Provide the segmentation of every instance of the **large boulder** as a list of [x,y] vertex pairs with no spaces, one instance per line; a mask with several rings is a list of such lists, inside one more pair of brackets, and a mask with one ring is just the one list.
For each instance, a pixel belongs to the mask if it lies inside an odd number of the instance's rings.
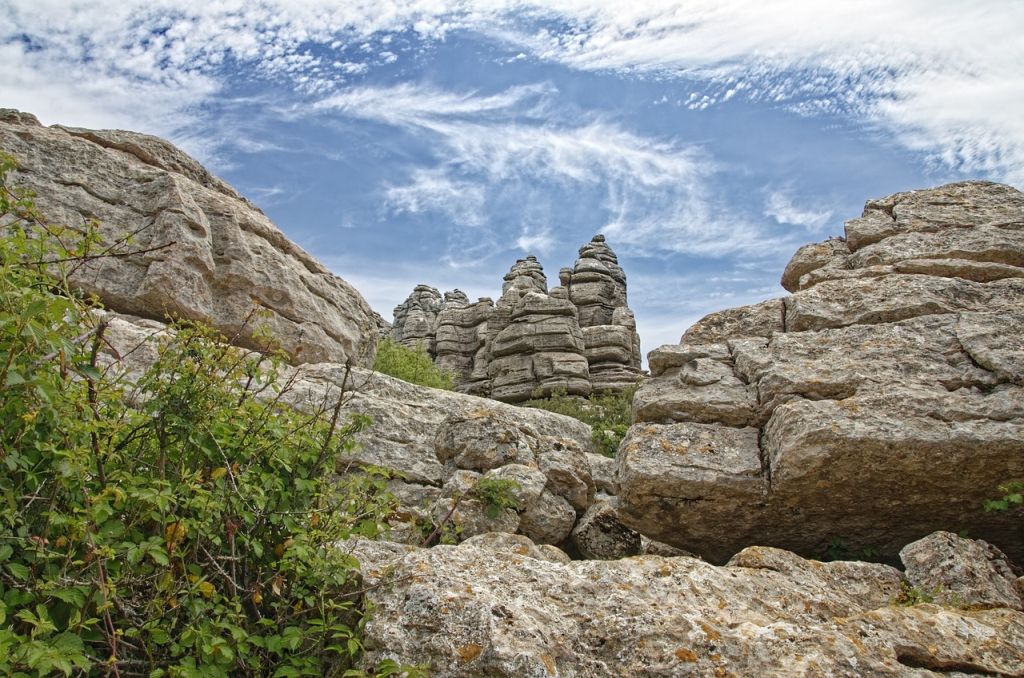
[[142,251],[137,255],[97,258],[77,267],[69,279],[76,287],[98,296],[109,309],[153,319],[176,317],[203,320],[240,344],[256,347],[262,341],[252,333],[259,324],[269,329],[296,363],[351,360],[355,365],[372,365],[378,330],[373,312],[358,292],[289,240],[260,210],[186,154],[162,139],[132,132],[42,126],[31,116],[4,109],[0,111],[0,150],[15,157],[18,167],[14,179],[22,187],[34,191],[36,204],[44,220],[80,231],[95,221],[102,240],[99,250],[131,238],[119,251]]
[[1024,612],[1004,607],[978,611],[931,605],[901,606],[904,581],[898,569],[884,565],[856,562],[819,563],[773,548],[753,547],[740,552],[725,568],[688,557],[639,556],[615,561],[558,561],[525,541],[481,536],[461,545],[409,550],[363,541],[345,545],[362,562],[368,600],[374,611],[365,628],[366,668],[386,659],[425,667],[437,678],[680,676],[906,676],[945,674],[1021,675],[1024,670]]
[[635,424],[619,451],[619,519],[643,534],[720,562],[750,544],[772,545],[814,556],[838,539],[855,553],[868,548],[892,558],[903,544],[940,529],[985,538],[1016,559],[1024,556],[1018,516],[983,511],[984,500],[996,497],[1000,483],[1024,476],[1024,223],[1024,195],[1009,187],[983,182],[967,182],[870,201],[863,217],[847,223],[847,237],[799,249],[782,278],[792,296],[710,315],[685,333],[681,345],[658,348],[649,355],[653,378],[642,385],[634,401]]

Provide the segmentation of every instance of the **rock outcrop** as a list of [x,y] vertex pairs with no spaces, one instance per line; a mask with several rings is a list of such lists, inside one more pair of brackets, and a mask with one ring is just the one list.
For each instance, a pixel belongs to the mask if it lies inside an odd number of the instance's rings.
[[[419,545],[434,526],[443,526],[446,540],[457,541],[488,532],[520,532],[537,543],[558,545],[567,542],[575,525],[595,500],[597,486],[591,469],[594,458],[590,427],[575,419],[533,408],[522,408],[474,396],[418,386],[362,368],[324,362],[281,369],[281,381],[291,385],[279,398],[303,411],[317,411],[331,407],[345,387],[344,413],[369,415],[372,423],[358,435],[358,449],[343,461],[339,472],[357,472],[366,467],[383,467],[395,476],[389,487],[402,506],[392,519],[393,538]],[[124,372],[127,381],[134,381],[156,358],[156,340],[170,330],[160,322],[118,314],[107,314],[105,365]],[[473,489],[481,479],[512,480],[517,507],[496,512]],[[596,470],[606,489],[608,468]]]
[[74,285],[99,297],[108,308],[157,320],[175,316],[203,321],[244,345],[254,345],[252,313],[259,310],[259,323],[269,329],[296,362],[351,361],[360,365],[372,365],[378,332],[374,314],[360,294],[285,237],[261,211],[183,152],[160,138],[131,132],[42,126],[32,115],[0,108],[0,151],[12,155],[19,165],[13,180],[36,194],[35,203],[46,221],[82,231],[91,221],[98,225],[101,251],[130,236],[132,241],[120,250],[144,251],[134,256],[97,258],[79,267],[70,278]]
[[613,561],[564,561],[540,550],[522,538],[485,535],[458,546],[417,549],[361,540],[345,545],[360,561],[374,613],[365,627],[366,667],[386,659],[425,667],[437,678],[680,676],[832,676],[1021,675],[1024,671],[1024,616],[1018,605],[986,609],[928,604],[908,606],[907,583],[897,568],[872,563],[807,561],[787,551],[765,547],[747,547],[722,568],[690,557],[643,556]]
[[619,450],[619,518],[644,534],[721,562],[749,544],[780,546],[808,555],[822,553],[832,539],[855,551],[872,548],[891,558],[906,543],[936,530],[963,531],[994,543],[1015,558],[1024,557],[1019,515],[984,512],[983,502],[998,495],[999,484],[1024,474],[1024,194],[1006,185],[969,182],[891,196],[868,203],[863,216],[846,224],[846,237],[800,248],[787,267],[782,281],[792,296],[710,315],[685,332],[680,346],[664,346],[650,353],[651,376],[634,399],[635,423]]
[[542,266],[532,255],[517,261],[504,277],[502,294],[496,304],[488,297],[471,304],[459,289],[442,295],[437,289],[421,284],[395,311],[392,336],[397,342],[426,349],[439,367],[452,372],[457,390],[512,403],[550,395],[556,391],[585,396],[596,390],[619,392],[636,384],[640,378],[640,343],[634,317],[627,305],[626,278],[615,255],[600,234],[582,248],[575,268],[560,271],[561,286],[549,290]]

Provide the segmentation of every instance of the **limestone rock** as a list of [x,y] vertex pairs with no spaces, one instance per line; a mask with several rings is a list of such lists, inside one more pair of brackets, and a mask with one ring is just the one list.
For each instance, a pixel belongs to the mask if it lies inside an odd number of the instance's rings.
[[[659,348],[649,356],[653,378],[643,383],[634,400],[635,424],[619,452],[619,514],[624,523],[650,537],[719,562],[752,543],[781,547],[807,555],[820,554],[837,537],[853,550],[872,548],[891,558],[905,544],[937,530],[969,531],[1017,558],[1024,558],[1024,546],[1013,516],[982,511],[1001,483],[1024,474],[1024,226],[1024,196],[1012,188],[983,182],[967,182],[870,201],[863,217],[847,223],[847,237],[799,249],[783,276],[791,297],[710,315],[685,333],[681,346]],[[694,454],[703,445],[715,454]]]
[[974,609],[1000,607],[1023,609],[1020,593],[1016,587],[1017,577],[1008,561],[1000,550],[983,541],[965,539],[948,532],[936,532],[903,548],[899,554],[906,568],[906,576],[911,584],[941,603]]
[[578,511],[586,510],[594,498],[596,487],[591,474],[587,456],[583,449],[571,441],[563,441],[553,440],[551,446],[542,450],[538,456],[540,469],[548,479],[547,487],[554,493],[566,499]]
[[566,540],[576,523],[577,514],[572,505],[565,498],[545,489],[534,502],[530,503],[520,516],[519,531],[538,544],[560,544]]
[[582,248],[574,269],[563,269],[560,276],[565,287],[548,288],[543,268],[533,255],[516,261],[504,278],[501,296],[496,304],[486,297],[473,304],[459,289],[443,295],[432,287],[421,285],[396,310],[391,336],[404,344],[424,346],[439,367],[454,374],[456,390],[509,402],[519,402],[560,392],[584,396],[594,391],[622,392],[640,381],[640,345],[634,316],[626,304],[626,279],[614,253],[600,235]]
[[442,299],[441,293],[435,288],[425,285],[418,285],[405,301],[394,309],[394,319],[392,324],[391,335],[397,342],[410,348],[421,350],[434,354],[437,326],[437,316],[441,309]]
[[295,362],[346,361],[365,366],[372,364],[378,331],[372,311],[358,292],[285,237],[261,211],[173,145],[155,137],[130,132],[41,126],[30,116],[9,111],[0,121],[0,150],[14,156],[19,164],[15,179],[23,187],[36,193],[35,203],[46,220],[81,231],[92,220],[97,220],[104,247],[133,234],[129,248],[144,252],[134,256],[98,259],[81,266],[70,279],[82,291],[96,294],[109,309],[156,320],[174,316],[205,321],[244,346],[258,346],[252,312],[261,311],[258,322],[271,331]]
[[773,299],[761,303],[713,313],[703,318],[685,332],[681,340],[682,344],[711,344],[722,342],[731,337],[750,336],[770,337],[773,333],[783,331],[784,308],[781,299]]
[[556,563],[565,563],[571,561],[566,554],[555,547],[545,544],[536,544],[527,537],[520,535],[503,532],[492,532],[473,536],[463,542],[464,546],[511,553],[536,559]]
[[1018,675],[1024,671],[1024,613],[1011,609],[967,611],[933,605],[901,607],[888,603],[901,580],[894,568],[862,563],[817,563],[772,549],[745,550],[730,567],[717,567],[693,558],[644,556],[610,561],[549,562],[532,556],[524,543],[509,549],[461,545],[394,553],[363,542],[351,549],[369,573],[389,572],[386,585],[370,587],[366,595],[375,612],[365,627],[366,668],[384,659],[427,666],[437,678],[552,676],[599,678],[625,676],[765,676],[785,674],[824,676],[922,676],[929,670],[944,674]]
[[623,525],[618,519],[615,507],[600,501],[589,508],[572,531],[572,543],[584,559],[612,560],[639,554],[641,549],[641,538],[639,533]]

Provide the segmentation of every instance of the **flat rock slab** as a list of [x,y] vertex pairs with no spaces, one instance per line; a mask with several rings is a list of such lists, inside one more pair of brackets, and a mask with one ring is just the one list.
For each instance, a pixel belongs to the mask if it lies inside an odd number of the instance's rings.
[[747,676],[788,675],[856,676],[919,676],[924,668],[1016,676],[1024,670],[1024,614],[1010,608],[969,612],[930,605],[903,608],[889,603],[899,592],[901,576],[895,568],[861,563],[816,563],[773,549],[748,549],[726,568],[687,557],[642,556],[613,561],[552,562],[523,543],[514,547],[465,545],[406,551],[361,541],[350,548],[362,563],[374,612],[365,629],[366,667],[385,659],[424,666],[437,678],[680,676]]

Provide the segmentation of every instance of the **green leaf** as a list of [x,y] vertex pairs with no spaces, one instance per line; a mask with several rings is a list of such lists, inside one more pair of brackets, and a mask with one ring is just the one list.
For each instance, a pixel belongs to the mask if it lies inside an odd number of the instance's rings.
[[24,580],[29,577],[30,569],[23,564],[15,562],[9,562],[4,565],[13,577],[20,580]]

